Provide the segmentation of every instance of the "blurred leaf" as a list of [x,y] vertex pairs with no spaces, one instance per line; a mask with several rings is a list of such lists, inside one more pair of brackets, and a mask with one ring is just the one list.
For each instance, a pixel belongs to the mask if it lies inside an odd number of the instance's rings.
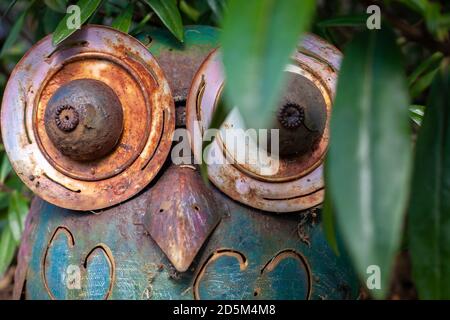
[[8,176],[12,169],[11,165],[7,156],[6,153],[3,156],[3,157],[0,169],[0,184],[3,184]]
[[53,32],[56,28],[61,20],[64,16],[63,14],[55,11],[48,8],[47,7],[43,15],[44,16],[40,17],[40,23],[43,30],[42,32],[46,35]]
[[[215,110],[208,129],[219,129],[222,124],[232,109],[225,103],[223,99],[220,99]],[[208,176],[207,165],[205,159],[202,159],[200,166],[200,173],[205,183],[209,183]],[[203,141],[202,146],[202,155],[206,154],[205,153],[205,149],[213,142],[215,137],[209,141]]]
[[121,14],[113,21],[112,26],[114,28],[125,33],[128,33],[130,29],[132,23],[132,19],[134,10],[134,6],[133,3],[129,3],[125,9],[125,11]]
[[21,196],[19,192],[13,191],[11,195],[10,202],[8,210],[8,221],[11,232],[16,243],[20,243],[20,239],[24,228],[25,219],[28,212],[28,204],[25,198]]
[[[72,28],[67,27],[67,20],[75,13],[67,13],[63,19],[61,20],[53,34],[52,42],[54,46],[56,46],[66,39],[78,29]],[[80,8],[80,22],[82,26],[95,12],[103,0],[79,0],[76,5]]]
[[129,32],[131,35],[135,35],[142,31],[150,20],[154,13],[152,12],[148,13],[147,13],[137,25]]
[[381,288],[370,290],[374,297],[382,299],[388,289],[391,269],[396,251],[400,243],[402,223],[407,200],[411,157],[410,128],[408,114],[408,96],[401,56],[394,33],[385,27],[380,31],[366,31],[358,36],[347,46],[339,78],[338,86],[331,119],[331,140],[327,161],[327,186],[331,193],[337,225],[361,278],[368,279],[367,268],[373,265],[379,266],[381,273]]
[[16,190],[19,192],[21,192],[26,189],[25,185],[23,183],[17,175],[13,172],[12,173],[7,179],[5,183],[6,186],[11,189]]
[[227,4],[226,0],[207,0],[207,2],[211,10],[219,22],[223,20],[223,18],[227,12]]
[[448,33],[445,27],[441,27],[440,23],[441,19],[441,5],[438,3],[430,2],[427,6],[425,11],[425,15],[427,27],[430,32],[440,41],[444,41],[447,37]]
[[450,74],[447,69],[445,74],[439,72],[434,81],[422,126],[417,140],[414,172],[410,203],[409,228],[409,239],[413,270],[413,275],[420,299],[450,299],[450,231],[450,111]]
[[443,54],[439,52],[436,52],[420,64],[411,74],[408,78],[408,82],[411,87],[417,79],[426,72],[436,68],[438,67],[441,62],[443,58]]
[[17,0],[11,0],[9,4],[5,11],[2,15],[2,17],[8,16],[7,15],[17,2]]
[[424,15],[428,5],[429,5],[429,1],[427,0],[397,0],[397,1],[402,3],[418,13]]
[[422,121],[424,113],[424,106],[417,105],[413,105],[409,107],[409,111],[411,120],[415,122],[418,126],[421,126]]
[[68,1],[66,0],[44,0],[45,5],[54,11],[61,13],[66,13]]
[[24,25],[26,16],[27,16],[29,10],[25,10],[18,18],[9,32],[8,36],[6,39],[0,52],[0,58],[5,56],[5,55],[9,50],[15,43],[17,40]]
[[322,28],[327,27],[353,27],[366,26],[366,24],[368,16],[367,14],[361,14],[359,15],[350,15],[338,17],[330,18],[332,19],[323,20],[317,23],[317,26]]
[[189,5],[185,0],[181,0],[179,3],[180,10],[190,19],[196,23],[201,15],[201,14],[197,9],[192,6]]
[[1,232],[0,237],[0,278],[2,278],[6,270],[7,270],[13,259],[17,245],[9,228],[5,227]]
[[0,210],[2,210],[8,207],[9,205],[9,194],[5,192],[0,192]]
[[413,99],[417,97],[421,94],[427,89],[429,88],[435,76],[439,69],[439,67],[438,67],[431,71],[430,71],[417,80],[414,84],[410,89],[410,94]]
[[[315,0],[295,1],[282,1],[272,0],[248,1],[230,0],[228,12],[224,20],[224,26],[221,35],[223,54],[223,59],[226,77],[225,96],[229,105],[238,107],[248,127],[253,128],[266,128],[273,116],[286,76],[284,70],[300,39],[300,35],[307,29],[314,13],[315,5]],[[285,26],[280,32],[280,26]]]
[[152,9],[161,20],[164,24],[175,36],[179,41],[183,42],[184,31],[180,13],[178,9],[174,0],[144,0]]
[[336,255],[339,255],[339,250],[337,242],[335,226],[335,219],[331,200],[331,196],[329,194],[329,190],[326,190],[325,197],[323,205],[322,216],[322,220],[324,233],[327,241],[329,245],[332,249]]

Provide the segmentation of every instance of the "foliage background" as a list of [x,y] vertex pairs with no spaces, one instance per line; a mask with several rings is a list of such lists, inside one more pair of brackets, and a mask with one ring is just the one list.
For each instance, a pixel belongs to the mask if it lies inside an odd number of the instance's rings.
[[[77,3],[82,9],[81,22],[109,25],[135,36],[149,26],[167,27],[181,42],[183,36],[182,25],[205,24],[223,28],[222,43],[226,73],[230,84],[226,89],[227,103],[220,114],[226,114],[228,105],[238,105],[250,127],[264,127],[284,83],[283,68],[303,32],[309,30],[323,37],[345,52],[332,119],[330,156],[327,160],[327,196],[324,215],[324,226],[331,246],[338,252],[334,234],[341,236],[364,283],[368,262],[380,265],[383,271],[382,289],[369,292],[374,297],[386,297],[394,258],[400,251],[407,264],[395,277],[411,286],[408,257],[412,255],[414,283],[421,298],[450,298],[450,193],[450,159],[448,57],[450,53],[449,31],[450,23],[450,5],[449,1],[413,0],[359,1],[269,0],[102,0],[33,0],[0,0],[0,97],[13,67],[27,50],[42,37],[52,32],[55,46],[73,33],[65,25],[67,5]],[[0,280],[13,261],[23,227],[31,195],[12,170],[3,148],[0,144]],[[367,7],[372,4],[379,5],[383,19],[382,31],[367,30]],[[362,152],[362,161],[357,157],[365,140],[368,149]],[[366,184],[362,183],[365,174],[375,178]],[[407,145],[415,146],[418,135],[418,145],[415,155]],[[223,117],[218,116],[213,125],[219,125]],[[341,190],[354,190],[349,196]]]

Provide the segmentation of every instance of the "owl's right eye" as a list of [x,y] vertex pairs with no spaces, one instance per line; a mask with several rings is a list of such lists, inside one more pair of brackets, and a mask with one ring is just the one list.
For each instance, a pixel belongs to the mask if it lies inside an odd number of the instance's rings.
[[[328,145],[329,135],[328,130],[332,104],[341,54],[338,50],[318,37],[307,35],[285,71],[287,75],[287,82],[281,99],[273,112],[271,130],[264,132],[248,129],[237,108],[233,109],[220,128],[220,133],[212,145],[210,154],[215,158],[223,156],[229,160],[222,162],[212,160],[208,167],[209,179],[220,189],[234,199],[253,207],[268,211],[287,212],[303,210],[316,206],[322,202],[324,193],[323,188],[322,165]],[[216,51],[208,57],[194,79],[187,102],[187,126],[193,136],[198,123],[201,131],[206,133],[214,111],[222,100],[222,91],[226,82],[223,75],[220,51]]]

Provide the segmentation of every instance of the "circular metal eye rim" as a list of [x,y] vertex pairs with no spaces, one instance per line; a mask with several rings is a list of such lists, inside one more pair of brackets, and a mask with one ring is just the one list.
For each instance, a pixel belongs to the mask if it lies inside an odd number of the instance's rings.
[[[236,166],[232,164],[218,165],[208,165],[208,175],[213,184],[233,199],[252,207],[271,212],[291,212],[305,210],[321,204],[324,198],[323,163],[326,147],[323,156],[309,172],[303,176],[290,181],[269,182],[260,180],[242,171]],[[307,34],[303,39],[292,59],[303,67],[309,68],[322,82],[329,91],[330,99],[334,97],[336,81],[342,55],[338,49],[315,35]],[[217,51],[213,51],[202,65],[192,82],[191,89],[187,101],[187,113],[186,117],[188,131],[195,138],[194,133],[200,129],[195,127],[194,123],[200,118],[204,120],[203,125],[210,123],[212,114],[202,114],[199,101],[203,99],[205,92],[206,75],[209,84],[221,89],[224,79],[220,61],[217,61]],[[201,150],[198,146],[198,141],[191,140],[192,148],[197,161],[201,159]],[[216,138],[211,145],[211,149],[220,148]],[[207,73],[208,68],[216,68],[214,72]],[[329,109],[327,122],[329,121]]]
[[[24,56],[16,66],[5,89],[2,105],[1,120],[3,142],[14,169],[25,184],[36,194],[45,200],[60,207],[82,211],[103,209],[125,201],[143,189],[158,173],[169,153],[175,124],[174,104],[168,84],[155,59],[139,41],[119,31],[103,26],[88,25],[76,32],[56,48],[52,47],[50,35],[41,40],[29,51]],[[61,53],[69,54],[81,46],[85,52],[96,51],[113,55],[119,58],[131,57],[141,64],[146,73],[141,79],[148,87],[153,83],[154,89],[148,93],[151,107],[151,122],[149,126],[149,136],[141,153],[132,164],[121,173],[111,178],[98,181],[82,181],[74,179],[63,174],[49,163],[40,149],[32,130],[34,103],[34,99],[47,74],[46,70],[56,66]]]

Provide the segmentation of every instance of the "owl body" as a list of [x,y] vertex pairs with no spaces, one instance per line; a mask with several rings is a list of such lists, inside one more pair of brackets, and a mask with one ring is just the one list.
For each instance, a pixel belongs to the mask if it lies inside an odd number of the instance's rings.
[[[36,197],[32,204],[19,254],[14,294],[16,298],[37,299],[300,299],[352,299],[358,296],[358,282],[344,253],[336,256],[325,240],[319,208],[281,214],[256,209],[234,200],[210,183],[205,183],[194,165],[173,165],[169,157],[157,176],[145,189],[132,198],[107,209],[83,212],[61,208]],[[193,77],[209,53],[218,46],[218,31],[209,27],[186,27],[184,44],[179,44],[165,31],[158,30],[146,31],[138,37],[156,58],[167,77],[175,102],[178,128],[185,125],[185,113],[184,106]]]

